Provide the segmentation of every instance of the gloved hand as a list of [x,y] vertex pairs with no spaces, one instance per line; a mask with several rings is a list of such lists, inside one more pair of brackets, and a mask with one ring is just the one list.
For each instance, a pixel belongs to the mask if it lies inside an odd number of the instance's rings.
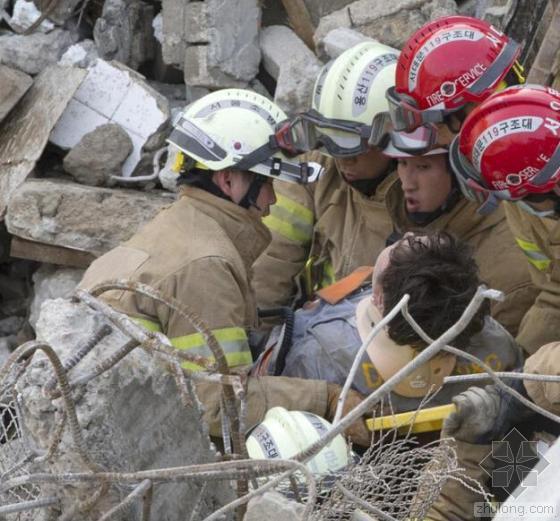
[[[369,431],[363,418],[361,418],[346,429],[345,433],[355,444],[366,447],[369,447],[371,440],[371,432]],[[341,386],[331,383],[327,383],[327,405],[326,420],[333,421],[336,411],[338,403],[338,399],[342,390]],[[342,417],[362,402],[364,398],[360,393],[350,389],[346,397],[343,408]]]
[[[454,397],[452,401],[456,406],[457,410],[448,417],[444,422],[442,430],[442,437],[453,437],[460,441],[477,444],[489,443],[493,440],[499,440],[510,430],[514,423],[527,420],[536,413],[529,409],[513,396],[495,385],[489,385],[483,388],[473,386],[466,391]],[[511,380],[511,387],[526,397],[527,395],[521,379]]]

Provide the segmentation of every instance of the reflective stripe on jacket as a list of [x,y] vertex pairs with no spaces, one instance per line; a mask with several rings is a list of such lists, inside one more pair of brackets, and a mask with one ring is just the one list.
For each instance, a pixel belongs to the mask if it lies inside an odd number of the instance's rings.
[[[519,250],[509,229],[503,208],[498,209],[490,215],[484,216],[477,213],[477,205],[462,198],[450,211],[443,214],[422,229],[445,231],[467,242],[473,249],[474,257],[479,267],[481,278],[486,284],[505,293],[505,302],[492,302],[491,307],[492,316],[502,324],[512,335],[516,335],[523,316],[532,305],[537,294],[537,289],[531,279],[525,257]],[[387,194],[387,204],[395,225],[396,230],[402,233],[413,230],[417,230],[419,226],[411,221],[406,212],[404,195],[399,183],[393,185]]]
[[309,257],[316,258],[315,283],[322,287],[349,274],[359,266],[373,265],[379,253],[385,246],[386,239],[392,233],[392,225],[384,203],[386,189],[395,181],[395,173],[390,174],[378,187],[374,196],[368,197],[351,187],[338,172],[334,160],[318,153],[308,155],[309,160],[320,162],[325,168],[325,173],[318,183],[304,186],[278,182],[274,184],[278,202],[271,208],[271,214],[264,221],[272,233],[272,242],[255,264],[253,281],[260,307],[264,309],[290,304],[296,293],[298,276],[302,274]]
[[514,204],[509,203],[504,204],[509,226],[519,247],[526,259],[531,278],[538,292],[533,304],[522,319],[517,338],[518,342],[531,354],[544,345],[560,339],[560,220],[547,218],[543,219],[529,214]]
[[[150,285],[165,295],[174,298],[186,307],[199,315],[224,349],[230,366],[251,364],[251,355],[247,338],[247,330],[257,327],[256,301],[250,284],[250,267],[269,242],[270,235],[266,227],[248,211],[232,203],[195,188],[186,188],[182,197],[158,215],[127,242],[94,261],[85,274],[80,286],[88,288],[107,279],[124,278]],[[194,354],[210,357],[211,353],[200,335],[188,320],[164,304],[131,292],[111,291],[103,295],[104,300],[123,313],[140,320],[151,329],[163,331],[177,348],[186,350]],[[201,369],[194,364],[187,364],[190,369]]]

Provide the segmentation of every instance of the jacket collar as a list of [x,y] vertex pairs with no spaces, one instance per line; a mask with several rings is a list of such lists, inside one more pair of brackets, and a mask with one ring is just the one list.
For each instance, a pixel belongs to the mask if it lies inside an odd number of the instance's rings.
[[[429,230],[443,230],[452,233],[465,240],[486,229],[493,227],[505,218],[503,208],[499,208],[491,214],[484,216],[477,213],[478,205],[462,197],[450,211],[443,214],[422,228]],[[407,216],[404,194],[398,179],[388,189],[386,197],[387,207],[392,220],[398,232],[405,232],[420,227]]]
[[198,188],[186,186],[181,189],[180,201],[188,202],[217,222],[228,236],[239,252],[248,271],[254,262],[266,248],[271,240],[270,232],[260,219],[248,210],[241,207],[234,203],[218,197]]

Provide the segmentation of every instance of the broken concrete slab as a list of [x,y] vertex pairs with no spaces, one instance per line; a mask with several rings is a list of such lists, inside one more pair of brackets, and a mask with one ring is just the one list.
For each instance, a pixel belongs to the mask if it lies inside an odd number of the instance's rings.
[[7,116],[10,111],[28,90],[33,82],[32,78],[26,74],[22,72],[0,64],[0,122]]
[[295,519],[301,519],[305,510],[305,506],[301,503],[290,500],[281,494],[273,491],[265,493],[252,499],[248,504],[247,512],[243,521],[260,521],[264,520],[275,521],[291,521]]
[[144,77],[126,67],[115,62],[109,63],[100,59],[88,71],[87,76],[75,94],[50,136],[50,141],[63,149],[70,149],[77,145],[84,135],[92,131],[99,126],[108,123],[116,123],[127,132],[133,143],[133,150],[123,166],[123,176],[131,176],[142,159],[143,150],[152,151],[162,146],[165,139],[170,119],[169,105],[166,98],[149,86]]
[[38,9],[42,12],[47,14],[48,18],[57,24],[62,25],[70,18],[76,14],[76,10],[81,1],[82,0],[57,0],[55,3],[50,0],[33,0]]
[[63,268],[50,264],[44,264],[32,275],[33,285],[33,297],[30,308],[29,322],[35,330],[36,324],[39,317],[42,304],[47,300],[61,298],[67,298],[71,297],[82,277],[85,270],[72,268]]
[[63,168],[68,173],[79,183],[94,186],[102,186],[108,184],[111,175],[120,176],[123,163],[133,149],[132,142],[127,132],[114,123],[108,123],[98,127],[84,136],[78,143],[65,157],[63,161]]
[[[191,391],[187,391],[188,407],[181,402],[181,393],[165,362],[137,348],[112,368],[82,387],[79,392],[73,394],[79,426],[86,450],[96,464],[107,471],[124,472],[169,468],[216,461],[217,454],[208,437],[202,418],[200,406]],[[109,321],[88,307],[63,299],[57,299],[44,302],[37,325],[37,338],[50,344],[62,360],[68,359]],[[50,400],[41,391],[53,374],[46,357],[38,354],[33,359],[17,386],[22,395],[22,414],[28,433],[43,450],[51,439],[64,406],[62,400]],[[189,480],[159,485],[154,490],[151,512],[153,519],[172,521],[184,520],[195,509],[204,480]],[[69,429],[65,429],[57,454],[45,462],[40,471],[56,474],[88,470],[75,448]],[[114,330],[68,373],[71,379],[87,374],[130,339]],[[236,497],[234,489],[229,482],[213,481],[200,501],[200,516],[204,517]],[[112,486],[87,514],[81,513],[79,520],[84,521],[98,519],[131,491],[126,487]],[[60,511],[67,514],[77,500],[91,497],[91,484],[56,487],[56,493],[61,499]],[[130,508],[114,519],[132,521],[141,519],[141,508]]]
[[50,133],[86,74],[82,69],[52,66],[39,75],[29,90],[7,117],[0,128],[0,218],[4,216],[7,205],[13,193],[25,180],[33,170],[45,147]]
[[261,13],[258,0],[207,0],[203,2],[185,2],[181,0],[163,0],[162,9],[164,41],[162,45],[163,58],[166,63],[183,69],[185,83],[192,86],[212,88],[243,87],[257,75],[260,58],[260,52],[258,44],[258,33],[260,25]]
[[365,41],[374,41],[372,38],[368,37],[357,31],[349,28],[341,27],[328,32],[323,39],[317,42],[317,50],[319,57],[325,60],[335,59],[345,51],[354,46]]
[[93,40],[86,39],[69,47],[59,60],[60,65],[80,67],[81,68],[88,68],[93,65],[99,57],[99,54]]
[[309,109],[313,87],[316,78],[322,66],[321,62],[317,58],[292,30],[283,26],[272,26],[266,28],[261,32],[260,39],[264,67],[269,74],[278,80],[274,100],[287,113],[292,114]]
[[285,26],[271,26],[263,29],[260,34],[259,41],[262,54],[263,65],[265,69],[273,78],[278,79],[280,72],[283,67],[287,66],[295,60],[308,62],[312,65],[321,65],[314,54],[296,34],[289,28]]
[[153,33],[152,24],[154,17],[154,7],[140,0],[106,0],[103,6],[102,16],[97,19],[94,28],[94,39],[101,57],[106,60],[115,60],[125,64],[135,70],[142,64],[152,59],[155,51],[155,41]]
[[[23,32],[29,28],[41,17],[42,13],[37,8],[32,0],[16,0],[13,9],[13,14],[8,24],[17,32]],[[36,30],[45,33],[53,30],[55,26],[50,20],[43,20],[37,28]]]
[[19,35],[5,34],[0,36],[0,63],[20,70],[28,74],[35,75],[39,73],[49,65],[55,64],[66,50],[77,41],[77,35],[61,29],[56,29],[46,34],[39,32],[34,33],[30,35]]
[[419,28],[427,22],[442,16],[456,14],[457,6],[454,0],[396,0],[390,3],[373,0],[357,0],[349,5],[322,18],[316,31],[314,37],[316,44],[322,40],[329,31],[342,27],[354,29],[367,36],[378,40],[387,45],[397,48],[401,48],[407,39]]
[[18,189],[11,198],[6,218],[6,224],[9,232],[18,237],[29,240],[91,253],[98,256],[110,250],[129,238],[144,224],[150,220],[165,206],[174,201],[174,196],[166,192],[142,192],[134,190],[99,188],[90,187],[58,179],[37,179],[30,180]]

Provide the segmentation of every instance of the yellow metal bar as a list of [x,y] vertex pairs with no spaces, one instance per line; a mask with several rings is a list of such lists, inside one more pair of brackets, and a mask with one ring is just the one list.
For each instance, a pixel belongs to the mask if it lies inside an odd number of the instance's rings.
[[408,430],[411,423],[413,421],[411,432],[418,433],[441,430],[443,424],[443,420],[456,410],[455,404],[449,404],[447,405],[439,406],[421,410],[421,411],[413,411],[366,420],[367,428],[372,431],[385,430],[395,428]]

